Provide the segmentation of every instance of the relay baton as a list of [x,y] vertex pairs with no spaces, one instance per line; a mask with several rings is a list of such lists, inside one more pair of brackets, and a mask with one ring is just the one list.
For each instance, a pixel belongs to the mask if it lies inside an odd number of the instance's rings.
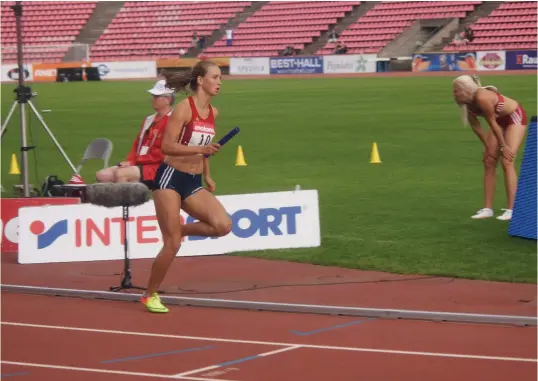
[[[240,129],[236,126],[225,134],[218,142],[218,143],[221,147],[225,144],[232,138],[239,133]],[[205,157],[209,157],[209,155],[204,155]]]

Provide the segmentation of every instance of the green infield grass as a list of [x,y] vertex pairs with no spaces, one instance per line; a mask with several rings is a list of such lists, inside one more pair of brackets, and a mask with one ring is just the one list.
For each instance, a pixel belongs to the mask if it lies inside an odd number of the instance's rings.
[[[494,219],[475,221],[469,218],[482,206],[482,145],[471,130],[462,126],[457,108],[452,99],[450,77],[366,77],[346,78],[227,80],[213,104],[219,108],[218,137],[237,124],[243,130],[211,162],[218,195],[292,190],[298,184],[303,189],[316,189],[319,193],[322,240],[320,248],[247,252],[238,255],[407,274],[424,274],[519,282],[536,282],[536,242],[507,236],[508,223]],[[154,81],[134,82],[66,83],[30,84],[38,95],[33,101],[43,117],[75,166],[81,158],[85,147],[93,138],[104,137],[115,143],[111,164],[124,159],[144,117],[152,112],[148,90]],[[29,154],[30,183],[41,186],[46,175],[55,174],[67,182],[72,172],[34,115],[29,113],[29,141],[38,147]],[[536,75],[502,76],[481,75],[483,84],[494,84],[505,94],[521,102],[529,116],[536,115]],[[12,196],[12,185],[20,182],[18,175],[8,175],[12,153],[19,153],[20,141],[19,113],[17,109],[2,142],[2,183],[8,197]],[[502,170],[499,164],[495,207],[497,216],[506,206]],[[2,122],[13,102],[13,84],[2,86]],[[85,165],[82,175],[88,183],[95,181],[94,173],[103,163],[96,161]],[[239,144],[243,147],[247,167],[235,167],[236,150]],[[383,164],[369,164],[371,149],[376,141]],[[523,145],[517,159],[518,170],[523,156]]]

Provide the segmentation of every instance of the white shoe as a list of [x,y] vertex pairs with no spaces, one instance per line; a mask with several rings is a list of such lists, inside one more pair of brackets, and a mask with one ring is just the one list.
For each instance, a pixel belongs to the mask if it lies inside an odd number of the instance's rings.
[[511,220],[512,216],[512,209],[501,209],[505,212],[503,214],[497,217],[495,217],[499,220],[505,220],[503,221]]
[[494,212],[493,209],[487,208],[481,208],[476,214],[471,217],[473,219],[480,219],[489,218],[494,216]]

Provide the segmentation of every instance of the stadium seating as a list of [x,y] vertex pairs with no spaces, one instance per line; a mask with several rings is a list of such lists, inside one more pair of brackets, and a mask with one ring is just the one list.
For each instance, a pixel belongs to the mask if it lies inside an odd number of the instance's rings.
[[476,22],[470,26],[474,33],[475,39],[470,43],[463,45],[459,45],[452,43],[444,47],[444,51],[473,51],[496,50],[531,49],[537,49],[537,2],[506,2],[490,13],[488,17],[479,18]]
[[[341,34],[339,38],[348,48],[347,54],[368,53],[377,53],[393,40],[416,20],[421,19],[452,18],[464,18],[475,9],[475,6],[482,3],[481,1],[469,1],[465,2],[457,1],[408,2],[385,1],[378,4],[361,17]],[[322,48],[318,50],[317,54],[332,54],[337,44],[329,42]]]
[[221,56],[239,56],[244,57],[267,56],[276,56],[288,46],[293,46],[294,49],[302,49],[322,33],[328,31],[330,25],[335,24],[347,14],[353,10],[353,6],[360,5],[359,1],[343,2],[274,2],[266,4],[233,30],[232,46],[227,46],[225,35],[214,44],[203,51],[203,55],[208,57]]
[[[193,33],[207,37],[240,15],[252,2],[246,1],[214,2],[182,1],[155,1],[149,2],[127,1],[91,48],[90,54],[93,61],[150,60],[176,57],[193,47]],[[323,1],[289,2],[269,1],[233,29],[232,45],[228,46],[225,34],[200,54],[208,57],[225,56],[257,57],[278,56],[288,45],[300,51],[359,6],[361,1]],[[346,43],[348,54],[365,53],[377,53],[418,19],[453,18],[465,18],[483,1],[440,1],[422,2],[384,1],[377,4],[340,34],[339,41]],[[46,2],[24,1],[23,36],[25,62],[60,63],[94,11],[98,1]],[[463,45],[450,44],[443,49],[449,51],[537,49],[537,3],[529,1],[503,3],[486,17],[479,18],[471,27],[475,36],[474,42]],[[16,39],[15,16],[11,8],[16,2],[10,1],[1,5],[2,63],[16,63]],[[332,41],[318,50],[315,54],[333,54],[336,44]]]
[[251,2],[238,1],[226,2],[194,2],[162,1],[148,2],[135,1],[126,3],[91,49],[92,61],[111,60],[149,60],[163,58],[178,58],[182,48],[186,53],[192,46],[192,38],[195,30],[199,36],[210,36],[214,31],[227,23],[245,9]]
[[[96,5],[96,1],[72,2],[46,2],[24,1],[21,22],[23,29],[22,37],[24,46],[24,62],[39,62],[50,63],[61,62],[69,48],[69,44],[73,43],[82,28],[90,17]],[[11,8],[16,3],[2,1],[1,8],[2,63],[17,63],[16,40],[16,22],[14,14]]]

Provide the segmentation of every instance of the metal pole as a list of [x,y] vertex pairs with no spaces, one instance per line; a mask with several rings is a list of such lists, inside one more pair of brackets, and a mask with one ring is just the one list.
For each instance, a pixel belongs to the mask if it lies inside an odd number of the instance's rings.
[[[24,197],[30,197],[28,163],[28,150],[26,132],[25,104],[26,102],[25,98],[21,99],[19,94],[19,100],[21,113],[20,117],[21,129],[21,133],[22,173]],[[17,48],[17,57],[19,76],[18,80],[19,82],[19,87],[18,91],[23,91],[24,85],[25,85],[24,80],[23,55],[22,50],[22,31],[21,26],[22,8],[21,1],[16,1],[16,4],[13,8],[15,16],[16,22]]]

